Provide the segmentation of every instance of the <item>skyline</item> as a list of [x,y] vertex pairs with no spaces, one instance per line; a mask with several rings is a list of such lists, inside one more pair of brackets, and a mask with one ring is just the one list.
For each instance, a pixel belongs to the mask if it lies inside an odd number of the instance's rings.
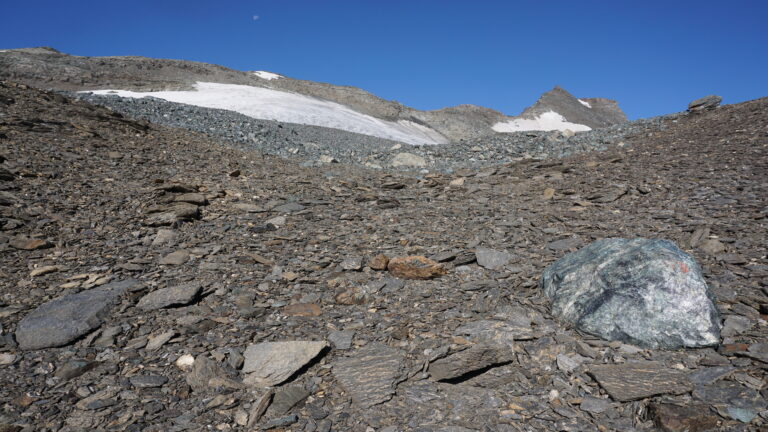
[[718,2],[649,2],[636,6],[594,1],[576,4],[557,0],[543,5],[489,1],[471,5],[456,1],[364,3],[338,1],[232,2],[223,6],[201,1],[191,2],[168,1],[157,4],[143,0],[126,5],[106,5],[87,0],[71,6],[48,1],[6,6],[9,23],[0,30],[0,49],[48,45],[68,54],[91,56],[132,55],[190,60],[218,64],[238,70],[265,70],[294,78],[359,87],[380,97],[426,111],[462,104],[475,104],[515,116],[536,101],[541,94],[559,85],[577,97],[602,97],[616,100],[631,120],[682,111],[691,100],[713,93],[722,96],[727,104],[768,96],[768,81],[762,77],[768,66],[768,32],[760,21],[767,15],[768,7],[752,0],[723,5]]

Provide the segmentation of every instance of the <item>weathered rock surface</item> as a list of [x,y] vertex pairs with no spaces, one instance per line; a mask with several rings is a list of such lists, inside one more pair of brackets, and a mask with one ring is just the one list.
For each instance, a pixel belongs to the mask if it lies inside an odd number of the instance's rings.
[[367,408],[389,400],[395,392],[395,385],[402,379],[404,355],[400,350],[394,349],[381,344],[373,344],[353,352],[351,357],[338,359],[333,365],[333,373],[336,378],[356,403],[363,407]]
[[22,319],[18,324],[15,335],[21,349],[32,350],[65,345],[99,327],[103,322],[113,307],[117,304],[125,291],[140,282],[130,279],[73,294],[64,296],[43,304]]
[[609,340],[616,340],[651,348],[703,347],[718,344],[720,335],[719,313],[714,303],[714,297],[703,278],[700,268],[694,259],[666,240],[628,239],[611,238],[597,241],[578,251],[567,255],[546,269],[541,279],[541,287],[552,302],[552,313],[563,320],[572,323],[582,330]]
[[697,99],[689,103],[688,108],[688,112],[697,112],[709,110],[713,109],[719,106],[722,100],[722,97],[715,95],[710,95]]
[[483,369],[490,366],[510,362],[514,360],[514,351],[505,346],[497,347],[479,344],[481,345],[474,345],[467,349],[438,360],[432,363],[428,369],[432,379],[439,381],[454,379],[475,371]]
[[185,305],[191,302],[199,295],[202,290],[202,284],[195,282],[191,282],[185,284],[157,290],[150,293],[141,298],[136,306],[146,311],[150,311],[173,306]]
[[266,342],[249,345],[244,353],[245,361],[241,372],[248,374],[243,382],[263,387],[276,385],[285,381],[319,354],[327,347],[327,343],[323,341],[288,341],[284,342]]
[[616,401],[627,401],[640,399],[655,395],[668,393],[677,394],[689,392],[693,387],[685,372],[674,370],[656,362],[640,362],[633,363],[610,365],[595,365],[590,367],[589,372],[611,396]]

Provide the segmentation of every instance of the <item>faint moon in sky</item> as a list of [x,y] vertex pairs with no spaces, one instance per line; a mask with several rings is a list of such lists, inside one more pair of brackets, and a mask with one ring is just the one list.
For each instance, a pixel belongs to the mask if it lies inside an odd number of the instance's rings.
[[255,21],[260,19],[259,15],[253,15],[252,19]]

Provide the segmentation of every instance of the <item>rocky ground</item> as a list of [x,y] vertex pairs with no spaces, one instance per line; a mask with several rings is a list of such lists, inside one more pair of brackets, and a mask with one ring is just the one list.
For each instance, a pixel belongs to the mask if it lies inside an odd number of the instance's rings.
[[[245,149],[227,147],[205,135],[133,120],[88,103],[6,82],[0,85],[0,383],[0,431],[182,430],[408,431],[766,430],[768,274],[766,251],[768,204],[768,98],[665,120],[657,130],[627,136],[624,146],[557,159],[519,161],[445,173],[414,173],[367,169],[349,163],[308,166]],[[544,268],[567,253],[606,236],[669,239],[695,257],[716,297],[724,325],[719,345],[695,350],[652,350],[590,336],[554,319],[539,283]]]
[[680,118],[681,114],[621,123],[613,126],[575,134],[571,133],[534,131],[511,133],[496,133],[476,139],[461,140],[445,145],[414,146],[380,138],[328,128],[255,119],[232,111],[205,108],[165,101],[157,98],[126,98],[73,92],[65,94],[107,107],[128,116],[158,124],[200,132],[223,139],[223,144],[293,159],[305,166],[319,166],[330,163],[353,164],[375,169],[450,173],[463,168],[479,169],[525,159],[559,157],[590,150],[603,150],[611,146],[622,146],[633,137],[642,136],[661,130],[669,122]]

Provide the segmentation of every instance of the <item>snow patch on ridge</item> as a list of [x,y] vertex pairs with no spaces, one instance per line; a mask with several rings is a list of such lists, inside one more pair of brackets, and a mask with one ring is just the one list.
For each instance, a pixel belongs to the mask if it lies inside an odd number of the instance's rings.
[[264,71],[256,71],[252,73],[260,78],[267,80],[272,80],[280,78],[282,78],[282,76],[278,74],[270,72]]
[[548,111],[540,115],[534,119],[512,119],[504,122],[500,122],[493,125],[492,129],[497,132],[539,131],[551,131],[556,130],[563,131],[567,129],[575,132],[592,130],[589,126],[569,122],[561,115],[553,111]]
[[580,99],[577,99],[582,105],[586,106],[586,107],[591,109],[592,108],[590,104],[587,102]]
[[428,127],[410,121],[402,120],[395,122],[383,120],[361,113],[341,104],[294,93],[245,85],[224,84],[205,82],[198,82],[195,86],[196,90],[181,91],[138,92],[123,90],[98,90],[89,92],[97,94],[137,98],[150,96],[169,101],[204,107],[234,111],[253,118],[333,128],[392,140],[414,145],[435,144],[445,144],[449,141],[436,131]]

